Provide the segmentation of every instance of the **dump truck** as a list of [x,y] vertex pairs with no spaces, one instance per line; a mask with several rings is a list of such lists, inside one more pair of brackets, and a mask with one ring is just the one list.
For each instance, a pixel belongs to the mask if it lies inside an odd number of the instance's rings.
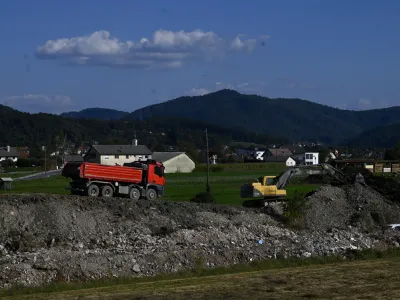
[[164,171],[164,167],[162,163],[153,160],[139,161],[126,163],[122,166],[105,165],[91,162],[67,162],[62,171],[62,176],[72,179],[68,188],[72,194],[76,195],[111,197],[115,196],[124,197],[128,197],[131,199],[136,200],[143,198],[150,200],[156,199],[164,195],[164,188],[165,182]]
[[351,179],[342,172],[329,164],[325,163],[313,165],[303,165],[290,167],[279,175],[277,176],[264,176],[261,183],[258,179],[254,182],[245,184],[241,187],[240,194],[241,198],[253,198],[253,200],[248,200],[243,203],[244,206],[264,206],[271,202],[285,201],[287,196],[285,188],[293,176],[317,174],[325,174],[335,179],[341,184],[347,184],[351,182]]

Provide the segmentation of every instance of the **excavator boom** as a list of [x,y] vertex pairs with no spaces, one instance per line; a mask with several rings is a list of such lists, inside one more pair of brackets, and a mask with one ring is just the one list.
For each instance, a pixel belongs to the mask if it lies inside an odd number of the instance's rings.
[[347,184],[350,180],[344,173],[330,165],[331,164],[322,163],[321,164],[311,165],[303,165],[299,166],[291,167],[276,177],[274,184],[278,189],[284,189],[287,185],[292,177],[295,176],[311,174],[324,174],[328,175],[342,183]]

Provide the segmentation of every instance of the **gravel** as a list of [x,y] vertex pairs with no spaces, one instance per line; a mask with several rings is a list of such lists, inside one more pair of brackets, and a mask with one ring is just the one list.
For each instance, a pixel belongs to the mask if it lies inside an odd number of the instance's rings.
[[[324,186],[308,197],[300,228],[287,228],[275,218],[259,211],[244,208],[210,204],[182,203],[162,201],[136,201],[120,198],[110,199],[55,195],[7,195],[0,197],[0,287],[5,288],[15,285],[36,286],[58,280],[85,280],[111,276],[145,276],[173,272],[195,267],[200,263],[205,267],[221,266],[267,258],[290,257],[308,257],[312,255],[326,255],[345,252],[349,249],[384,248],[399,244],[400,238],[396,230],[382,231],[381,225],[386,222],[400,222],[399,208],[388,202],[375,192],[361,185],[343,188]],[[371,216],[370,210],[378,211],[378,216]]]

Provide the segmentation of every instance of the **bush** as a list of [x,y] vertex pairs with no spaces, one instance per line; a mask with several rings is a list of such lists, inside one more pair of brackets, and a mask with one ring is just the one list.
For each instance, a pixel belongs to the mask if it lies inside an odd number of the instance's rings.
[[0,168],[5,169],[6,169],[10,168],[15,167],[15,162],[10,159],[7,159],[0,162]]
[[197,194],[189,201],[196,203],[211,203],[215,204],[216,203],[215,199],[212,195],[211,193],[207,192],[201,192]]
[[26,167],[39,166],[43,166],[44,162],[38,159],[34,158],[20,158],[19,160],[18,158],[17,164],[16,162],[17,167]]
[[286,206],[285,204],[284,211],[284,216],[286,223],[291,224],[295,223],[296,220],[300,217],[301,217],[301,211],[306,202],[306,193],[304,192],[300,192],[296,189],[293,197],[287,199]]

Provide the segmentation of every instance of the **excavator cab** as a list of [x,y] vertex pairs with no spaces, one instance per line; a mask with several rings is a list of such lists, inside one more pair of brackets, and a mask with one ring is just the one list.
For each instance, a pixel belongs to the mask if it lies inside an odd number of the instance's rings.
[[278,190],[276,184],[277,176],[265,176],[262,178],[262,182],[259,181],[243,185],[241,189],[241,198],[262,198],[266,199],[268,198],[273,199],[282,197],[286,197],[286,190]]

